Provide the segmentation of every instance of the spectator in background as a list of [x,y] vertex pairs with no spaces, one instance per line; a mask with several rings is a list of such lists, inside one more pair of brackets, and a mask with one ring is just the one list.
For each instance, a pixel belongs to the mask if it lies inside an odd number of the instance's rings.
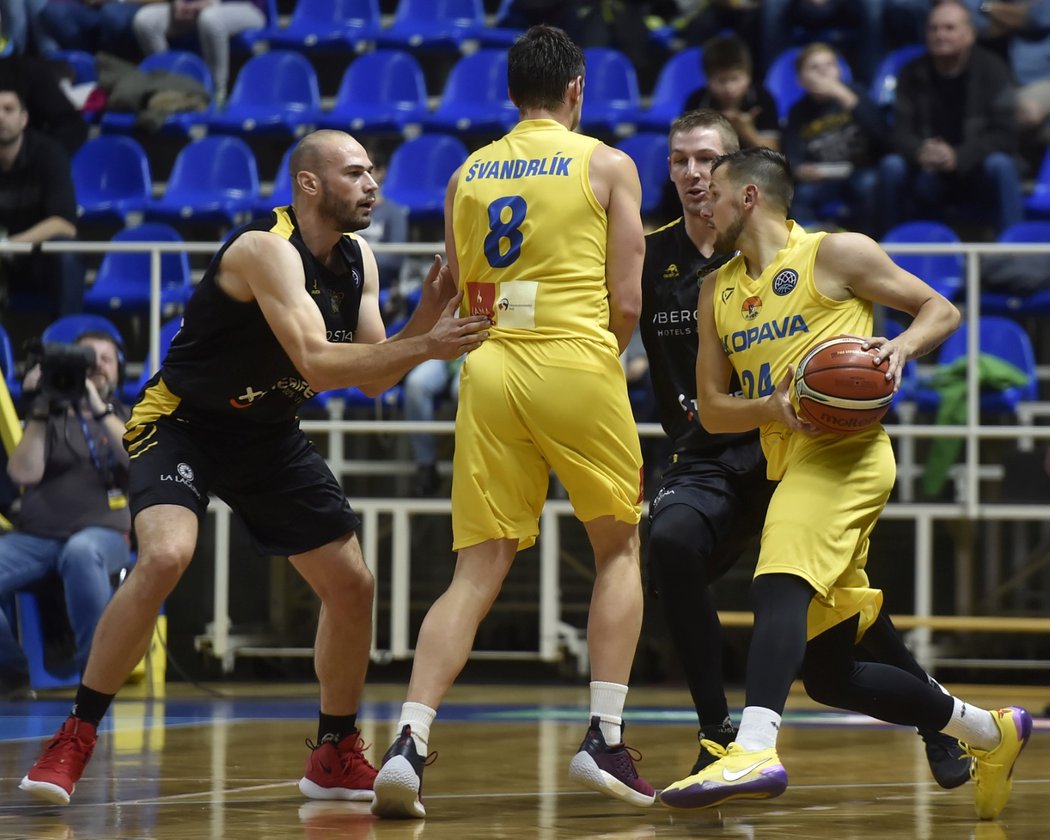
[[761,14],[762,0],[670,0],[657,6],[675,7],[677,15],[664,11],[665,15],[681,40],[687,44],[701,44],[725,31],[732,31],[745,41],[753,55],[761,55]]
[[[0,88],[0,242],[36,244],[53,240],[70,239],[76,236],[76,203],[69,159],[58,142],[40,133],[27,128],[28,114],[19,93],[14,90]],[[34,251],[29,254],[0,253],[0,281],[5,294],[30,292],[35,299],[43,291],[47,296],[46,307],[54,317],[81,311],[86,277],[83,265],[77,254]]]
[[[406,376],[403,383],[404,405],[404,419],[411,421],[433,421],[438,400],[447,396],[454,406],[458,401],[460,374],[463,361],[461,357],[450,361],[435,359],[425,361],[410,371]],[[409,438],[416,467],[416,475],[413,490],[415,496],[428,497],[436,494],[440,485],[440,478],[437,468],[437,447],[435,433],[412,433]]]
[[882,40],[885,50],[891,50],[904,46],[923,42],[924,38],[926,20],[931,6],[931,0],[882,0],[883,10],[881,25]]
[[[0,14],[3,20],[2,32],[10,47],[10,53],[18,55],[29,53],[47,54],[57,48],[57,44],[42,32],[39,21],[39,15],[48,0],[0,0]],[[8,54],[5,48],[4,55]]]
[[1015,80],[1020,86],[1017,95],[1017,118],[1023,147],[1036,159],[1041,158],[1041,152],[1050,140],[1050,0],[1027,0],[1021,2],[983,2],[966,0],[975,17],[979,37],[1005,41],[1005,48]]
[[779,149],[779,122],[775,100],[768,90],[754,83],[752,55],[745,42],[736,35],[713,37],[702,46],[702,68],[706,77],[706,86],[690,96],[685,105],[685,112],[705,107],[716,110],[726,117],[740,138],[741,148],[763,146]]
[[795,182],[792,216],[802,222],[827,221],[823,208],[831,202],[843,202],[850,212],[849,225],[869,234],[873,232],[876,218],[877,162],[888,139],[888,130],[881,112],[860,85],[843,82],[837,53],[829,45],[819,42],[803,47],[796,61],[796,71],[805,95],[791,108],[783,134],[783,149],[791,164]]
[[106,52],[131,60],[138,59],[139,53],[132,27],[134,17],[142,5],[149,4],[168,5],[168,0],[49,0],[39,14],[40,27],[44,34],[55,41],[61,49],[86,51],[90,53]]
[[[48,135],[62,144],[68,154],[72,155],[87,138],[88,129],[84,119],[60,87],[57,76],[52,65],[45,60],[12,52],[0,56],[0,90],[17,90],[29,114],[29,127]],[[0,23],[6,31],[7,15],[6,2],[0,0]]]
[[838,34],[843,43],[852,47],[852,64],[859,77],[870,82],[883,53],[881,36],[882,32],[883,0],[764,0],[762,28],[766,60],[771,62],[779,54],[798,43],[803,43],[816,39],[827,41]]
[[199,39],[201,52],[213,78],[216,98],[220,102],[225,101],[229,80],[229,40],[245,30],[263,28],[266,24],[266,0],[174,0],[157,3],[148,1],[135,12],[133,23],[134,34],[142,51],[148,55],[169,50],[169,39],[196,33]]
[[[75,344],[90,351],[94,363],[83,362],[84,384],[58,394],[50,384],[59,380],[41,376],[41,364],[34,365],[25,376],[24,391],[28,408],[24,433],[8,459],[7,471],[14,482],[25,487],[18,530],[0,536],[0,600],[16,592],[46,580],[62,580],[66,608],[75,639],[77,670],[83,670],[97,623],[112,593],[110,576],[129,565],[129,534],[131,522],[127,501],[128,456],[121,442],[128,410],[115,401],[121,368],[120,349],[109,334],[89,332],[80,336]],[[26,697],[29,693],[27,663],[5,614],[0,610],[0,696]]]
[[[382,188],[387,172],[387,164],[383,154],[373,147],[368,153],[374,165],[372,176],[379,187],[372,210],[371,221],[368,227],[358,231],[358,235],[364,238],[372,245],[387,243],[404,243],[408,241],[409,215],[405,206],[384,196]],[[402,276],[402,269],[409,261],[404,253],[386,253],[375,253],[381,287],[397,284]],[[420,282],[429,267],[430,260],[420,261],[419,278]]]
[[959,0],[943,0],[932,8],[927,22],[926,53],[904,66],[898,76],[891,143],[895,153],[885,157],[880,165],[880,205],[885,229],[901,221],[909,193],[913,203],[912,213],[931,218],[944,218],[945,212],[976,196],[991,206],[998,231],[1022,218],[1022,193],[1017,165],[1013,156],[1016,150],[1015,89],[1005,62],[976,43],[976,32],[968,8]]

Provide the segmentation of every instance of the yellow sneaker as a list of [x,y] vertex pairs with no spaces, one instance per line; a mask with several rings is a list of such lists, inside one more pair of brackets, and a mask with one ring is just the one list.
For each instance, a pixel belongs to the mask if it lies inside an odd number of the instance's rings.
[[975,801],[977,815],[981,819],[995,819],[1007,804],[1012,786],[1012,771],[1019,754],[1025,746],[1032,730],[1032,718],[1025,709],[1018,707],[1008,707],[991,712],[1001,734],[1000,744],[988,751],[967,747],[967,751],[974,759],[971,772],[976,784]]
[[733,799],[762,799],[777,797],[786,790],[788,778],[774,747],[756,751],[747,751],[734,741],[726,747],[704,738],[700,744],[717,757],[716,761],[694,774],[671,784],[660,793],[660,801],[669,807],[694,809],[712,807]]

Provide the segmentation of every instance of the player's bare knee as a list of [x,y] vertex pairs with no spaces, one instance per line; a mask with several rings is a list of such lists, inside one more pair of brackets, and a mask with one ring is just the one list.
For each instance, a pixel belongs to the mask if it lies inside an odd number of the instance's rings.
[[146,551],[140,551],[139,557],[128,581],[134,580],[136,586],[159,591],[166,595],[174,588],[192,559],[192,552],[186,552],[177,546],[161,545]]

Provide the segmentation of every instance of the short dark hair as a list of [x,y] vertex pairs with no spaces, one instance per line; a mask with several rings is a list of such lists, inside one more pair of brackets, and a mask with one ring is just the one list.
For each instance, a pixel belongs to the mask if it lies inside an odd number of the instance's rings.
[[765,147],[752,147],[718,157],[712,164],[711,170],[712,174],[723,166],[728,166],[731,180],[736,186],[745,183],[754,183],[765,197],[772,199],[787,213],[793,198],[793,179],[789,162],[784,155]]
[[0,93],[10,93],[15,95],[19,103],[21,110],[26,111],[27,109],[25,97],[22,90],[9,82],[5,83],[0,83]]
[[567,86],[577,77],[585,75],[585,61],[583,52],[562,29],[546,25],[538,25],[532,27],[516,40],[508,52],[508,87],[511,98],[519,109],[532,108],[555,110],[563,103]]
[[713,37],[703,44],[701,62],[704,72],[708,79],[720,72],[735,70],[742,70],[751,75],[753,68],[753,63],[751,53],[746,43],[740,37],[733,35]]
[[670,147],[676,134],[687,132],[698,128],[715,130],[721,138],[723,147],[728,154],[739,150],[739,138],[736,131],[726,117],[721,113],[713,109],[703,108],[684,113],[672,122],[668,135],[668,142]]

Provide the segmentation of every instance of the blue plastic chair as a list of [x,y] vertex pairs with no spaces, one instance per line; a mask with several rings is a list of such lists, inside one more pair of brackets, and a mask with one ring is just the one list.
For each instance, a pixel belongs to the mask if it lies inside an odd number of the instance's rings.
[[21,390],[21,384],[16,375],[16,364],[11,340],[6,330],[0,324],[0,373],[3,377],[4,382],[12,399],[16,399]]
[[637,74],[633,65],[626,55],[617,50],[609,48],[591,48],[585,50],[586,70],[581,127],[586,131],[622,132],[632,130],[641,113]]
[[381,31],[380,9],[377,0],[297,0],[287,27],[269,26],[258,38],[268,43],[271,49],[296,49],[314,52],[356,52],[366,47]]
[[450,135],[426,134],[414,139],[406,141],[397,147],[391,156],[386,179],[382,188],[386,197],[405,206],[413,220],[440,218],[443,214],[445,193],[448,181],[455,170],[464,163],[468,155],[467,149],[461,141]]
[[225,109],[210,116],[206,121],[209,132],[242,135],[273,135],[289,137],[298,136],[313,128],[320,116],[320,96],[317,75],[310,61],[300,53],[286,50],[277,50],[254,56],[246,62],[238,74]]
[[[1008,318],[988,314],[979,319],[979,349],[981,353],[995,356],[1013,365],[1028,375],[1027,385],[1000,390],[982,390],[980,397],[981,411],[1015,414],[1021,401],[1034,401],[1038,399],[1038,386],[1035,356],[1029,335],[1019,323]],[[968,324],[965,320],[958,330],[950,336],[941,347],[937,359],[938,365],[946,365],[967,354]],[[922,386],[916,393],[916,400],[920,408],[933,411],[939,405],[940,397],[937,392]]]
[[661,205],[665,186],[669,179],[667,134],[652,132],[640,132],[619,142],[617,147],[629,155],[636,164],[642,188],[642,198],[641,211],[644,216],[658,211]]
[[256,162],[251,150],[243,140],[235,137],[211,136],[190,143],[178,153],[164,196],[151,202],[146,209],[146,218],[170,223],[189,220],[233,225],[255,205],[259,191],[259,181]]
[[[140,62],[139,69],[144,72],[160,71],[187,76],[200,83],[208,94],[210,103],[214,98],[214,82],[209,68],[200,55],[185,50],[170,50],[149,55]],[[206,111],[170,114],[163,124],[159,132],[166,134],[174,133],[187,136],[193,126],[205,122],[210,114],[214,113],[214,106],[211,103]],[[138,116],[134,113],[106,111],[102,116],[100,124],[103,133],[129,133],[134,130]]]
[[267,196],[259,196],[252,210],[257,217],[264,217],[270,213],[273,208],[291,204],[292,200],[292,191],[291,178],[289,173],[290,159],[295,147],[295,143],[284,152],[274,175],[272,192]]
[[507,56],[504,50],[484,49],[461,58],[453,67],[447,81],[440,101],[434,113],[423,119],[427,129],[450,132],[487,132],[502,133],[510,129],[518,120],[518,111],[510,99],[507,90]]
[[[777,106],[779,119],[782,123],[786,120],[791,107],[805,94],[797,79],[795,64],[802,47],[793,47],[783,52],[775,58],[765,74],[764,85],[774,98]],[[838,59],[843,82],[848,83],[852,81],[852,70],[840,54]]]
[[1033,185],[1032,191],[1025,201],[1025,207],[1027,212],[1039,217],[1050,216],[1050,148],[1045,154]]
[[266,0],[265,12],[265,22],[262,28],[246,30],[234,36],[230,40],[231,51],[240,53],[253,52],[258,44],[261,48],[265,42],[266,35],[272,28],[276,26],[279,19],[277,0]]
[[318,127],[353,131],[402,132],[410,125],[420,124],[428,114],[427,97],[424,74],[417,60],[407,52],[396,50],[377,50],[358,57],[345,71],[332,109],[318,118]]
[[[111,311],[140,312],[148,310],[150,301],[150,277],[151,255],[147,252],[124,252],[112,251],[104,256],[94,283],[85,293],[84,310],[99,312]],[[190,268],[187,253],[181,252],[161,253],[161,312],[169,314],[185,302],[192,290]],[[125,228],[112,237],[111,242],[183,242],[182,236],[169,225],[160,223],[147,223],[135,227]]]
[[[1001,292],[981,291],[981,312],[992,314],[1041,315],[1050,313],[1050,292],[1043,290],[1027,295],[1012,294]],[[1050,244],[1050,220],[1020,221],[1002,230],[997,239],[998,243],[1035,244]]]
[[80,674],[73,660],[48,666],[46,656],[44,636],[42,630],[43,622],[36,594],[31,591],[18,591],[15,596],[18,612],[18,623],[20,642],[28,667],[29,684],[35,690],[71,687],[79,684]]
[[661,68],[654,86],[649,108],[639,114],[638,121],[638,130],[667,131],[672,121],[682,114],[685,103],[690,95],[704,86],[706,81],[701,62],[702,51],[700,46],[684,49],[670,57]]
[[506,25],[506,18],[514,0],[502,0],[494,16],[494,26],[482,28],[478,36],[481,47],[509,48],[526,30]]
[[74,84],[97,82],[97,75],[94,55],[88,52],[80,50],[59,50],[48,53],[46,57],[50,61],[65,61],[74,72]]
[[129,214],[142,212],[152,197],[152,182],[146,153],[137,141],[128,136],[97,136],[85,142],[74,155],[71,163],[72,175],[77,201],[77,214],[80,219],[91,222],[127,222]]
[[[955,299],[965,287],[963,254],[890,254],[891,258],[897,265],[918,277],[950,300]],[[883,236],[882,244],[902,243],[960,243],[959,237],[951,228],[939,222],[931,221],[910,221],[894,227]]]
[[465,41],[478,37],[486,25],[482,0],[400,0],[390,26],[379,34],[376,41],[378,47],[406,48],[431,51],[459,51]]
[[895,102],[898,75],[903,66],[926,52],[926,47],[922,44],[913,44],[898,48],[887,53],[880,63],[873,78],[870,91],[871,98],[878,105],[886,110],[891,111]]

